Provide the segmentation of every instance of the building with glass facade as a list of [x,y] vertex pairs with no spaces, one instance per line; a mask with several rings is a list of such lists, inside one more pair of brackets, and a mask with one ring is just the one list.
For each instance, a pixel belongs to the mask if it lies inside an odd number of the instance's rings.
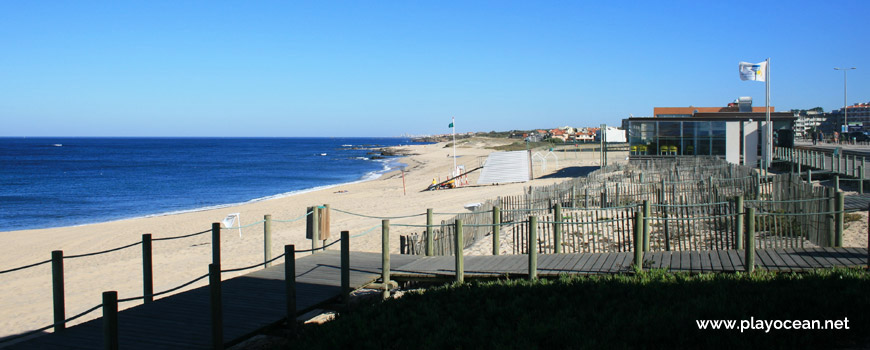
[[[642,117],[627,119],[628,134],[631,156],[725,156],[729,147],[739,147],[739,153],[743,154],[744,137],[751,132],[758,137],[757,147],[760,154],[762,142],[760,132],[753,132],[761,129],[765,116],[765,112],[695,112],[688,116],[656,118]],[[794,141],[793,125],[796,119],[791,111],[782,113],[771,113],[771,120],[773,124],[775,146],[792,146]],[[757,127],[748,128],[746,123],[755,123]]]

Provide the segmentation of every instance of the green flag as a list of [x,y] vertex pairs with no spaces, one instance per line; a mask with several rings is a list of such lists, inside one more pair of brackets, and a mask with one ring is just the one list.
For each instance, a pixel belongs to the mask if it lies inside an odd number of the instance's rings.
[[454,127],[454,123],[451,122],[448,127],[450,128]]

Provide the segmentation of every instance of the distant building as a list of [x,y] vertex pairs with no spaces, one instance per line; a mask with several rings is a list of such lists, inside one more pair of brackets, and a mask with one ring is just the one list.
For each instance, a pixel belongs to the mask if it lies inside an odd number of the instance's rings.
[[823,124],[828,117],[821,108],[813,108],[815,109],[803,110],[792,110],[796,118],[794,127],[795,137],[800,138],[808,137],[813,130],[819,130],[821,125]]
[[870,131],[870,102],[866,103],[857,103],[846,107],[847,112],[844,116],[844,108],[824,114],[825,120],[821,123],[820,128],[825,132],[841,131],[844,123],[844,117],[846,117],[851,131]]

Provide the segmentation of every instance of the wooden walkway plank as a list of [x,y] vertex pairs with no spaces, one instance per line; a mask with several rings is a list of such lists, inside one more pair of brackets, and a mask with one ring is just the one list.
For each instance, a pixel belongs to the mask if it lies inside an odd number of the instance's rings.
[[850,262],[856,266],[867,266],[868,258],[868,250],[865,248],[855,248],[849,247],[851,248],[846,248],[846,252],[850,253]]
[[608,254],[605,255],[607,255],[604,260],[604,261],[599,267],[599,268],[595,270],[600,273],[604,273],[609,272],[612,268],[615,261],[617,255],[612,253]]
[[743,250],[729,250],[728,253],[731,262],[734,268],[734,271],[740,271],[744,272],[747,271],[744,263],[743,256]]
[[700,265],[701,269],[699,269],[703,272],[712,272],[712,263],[710,257],[710,251],[706,250],[703,250],[699,252],[700,256]]
[[765,270],[772,271],[776,271],[777,267],[767,252],[767,249],[756,249],[756,263],[757,267]]
[[793,271],[802,271],[811,270],[813,267],[813,263],[803,258],[796,250],[796,248],[787,248],[783,249],[783,255],[784,255],[791,259],[795,262],[795,266],[791,266]]
[[835,259],[837,263],[837,266],[843,266],[847,267],[851,266],[850,262],[847,256],[845,256],[843,251],[844,250],[830,247],[825,247],[824,250],[829,255],[829,259]]
[[727,251],[717,251],[717,254],[719,258],[720,264],[721,264],[724,271],[728,271],[731,272],[736,271],[736,270],[731,262],[730,257]]

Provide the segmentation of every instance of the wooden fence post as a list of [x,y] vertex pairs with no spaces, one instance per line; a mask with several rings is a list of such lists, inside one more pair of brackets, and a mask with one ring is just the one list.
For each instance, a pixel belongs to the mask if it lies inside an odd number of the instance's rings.
[[836,213],[836,232],[835,247],[842,247],[843,243],[844,223],[844,192],[836,192],[836,205],[835,209]]
[[634,236],[634,264],[636,269],[641,270],[643,269],[643,257],[644,253],[643,248],[643,235],[642,230],[644,218],[643,216],[643,212],[635,212],[635,221],[633,226]]
[[455,281],[459,283],[464,282],[464,248],[463,250],[464,245],[463,228],[461,219],[456,219],[454,225],[455,223],[455,229],[454,236],[455,240],[454,244],[455,266]]
[[561,208],[561,203],[554,204],[554,220],[553,229],[554,249],[554,253],[557,254],[562,253],[562,237],[561,233],[562,229],[562,225],[558,223],[562,221]]
[[143,303],[149,303],[153,301],[153,275],[152,252],[152,234],[142,234],[142,252],[143,274]]
[[737,212],[736,221],[736,234],[735,241],[736,245],[735,248],[739,250],[745,249],[744,248],[744,200],[743,195],[739,195],[735,198],[736,214]]
[[425,256],[434,256],[434,251],[433,222],[433,209],[428,208],[426,212],[426,237]]
[[103,331],[104,349],[111,350],[119,350],[118,327],[118,295],[117,291],[107,291],[102,293],[103,315]]
[[389,228],[390,224],[389,219],[383,219],[382,222],[382,276],[384,292],[383,293],[383,298],[386,299],[390,297],[390,290],[389,286],[390,278],[390,254],[389,235],[390,237]]
[[284,245],[284,256],[285,264],[284,269],[285,285],[286,311],[288,327],[292,330],[295,328],[295,322],[297,310],[296,307],[296,286],[295,251],[295,245]]
[[649,220],[651,216],[651,206],[648,200],[643,200],[642,209],[643,210],[642,215],[643,220],[642,221],[643,247],[643,251],[647,252],[650,251],[650,227]]
[[220,257],[221,252],[220,245],[221,234],[220,223],[216,222],[212,224],[212,263],[220,267],[221,255]]
[[271,214],[265,214],[264,217],[264,268],[267,268],[271,266],[270,259],[271,261],[271,239],[272,223],[272,219]]
[[746,246],[745,255],[745,267],[747,272],[750,273],[754,272],[755,266],[755,208],[746,208],[746,237],[745,248]]
[[223,349],[223,330],[222,307],[221,284],[221,278],[220,265],[214,264],[209,264],[209,279],[210,299],[211,317],[212,349]]
[[53,305],[54,326],[54,330],[56,333],[65,329],[65,307],[64,284],[63,250],[56,250],[51,252],[52,270]]
[[342,300],[346,306],[349,301],[351,291],[350,282],[350,260],[349,262],[350,242],[349,231],[341,231],[341,294]]
[[318,248],[320,248],[320,229],[319,206],[315,205],[313,209],[311,216],[312,222],[312,254],[316,253]]
[[529,216],[528,221],[529,228],[528,230],[529,234],[528,245],[528,257],[529,261],[528,266],[529,279],[533,280],[537,279],[537,250],[538,246],[537,241],[537,218],[534,216]]
[[493,245],[492,252],[494,256],[499,255],[500,245],[500,233],[501,217],[500,206],[494,206],[492,213],[493,230],[492,245]]

